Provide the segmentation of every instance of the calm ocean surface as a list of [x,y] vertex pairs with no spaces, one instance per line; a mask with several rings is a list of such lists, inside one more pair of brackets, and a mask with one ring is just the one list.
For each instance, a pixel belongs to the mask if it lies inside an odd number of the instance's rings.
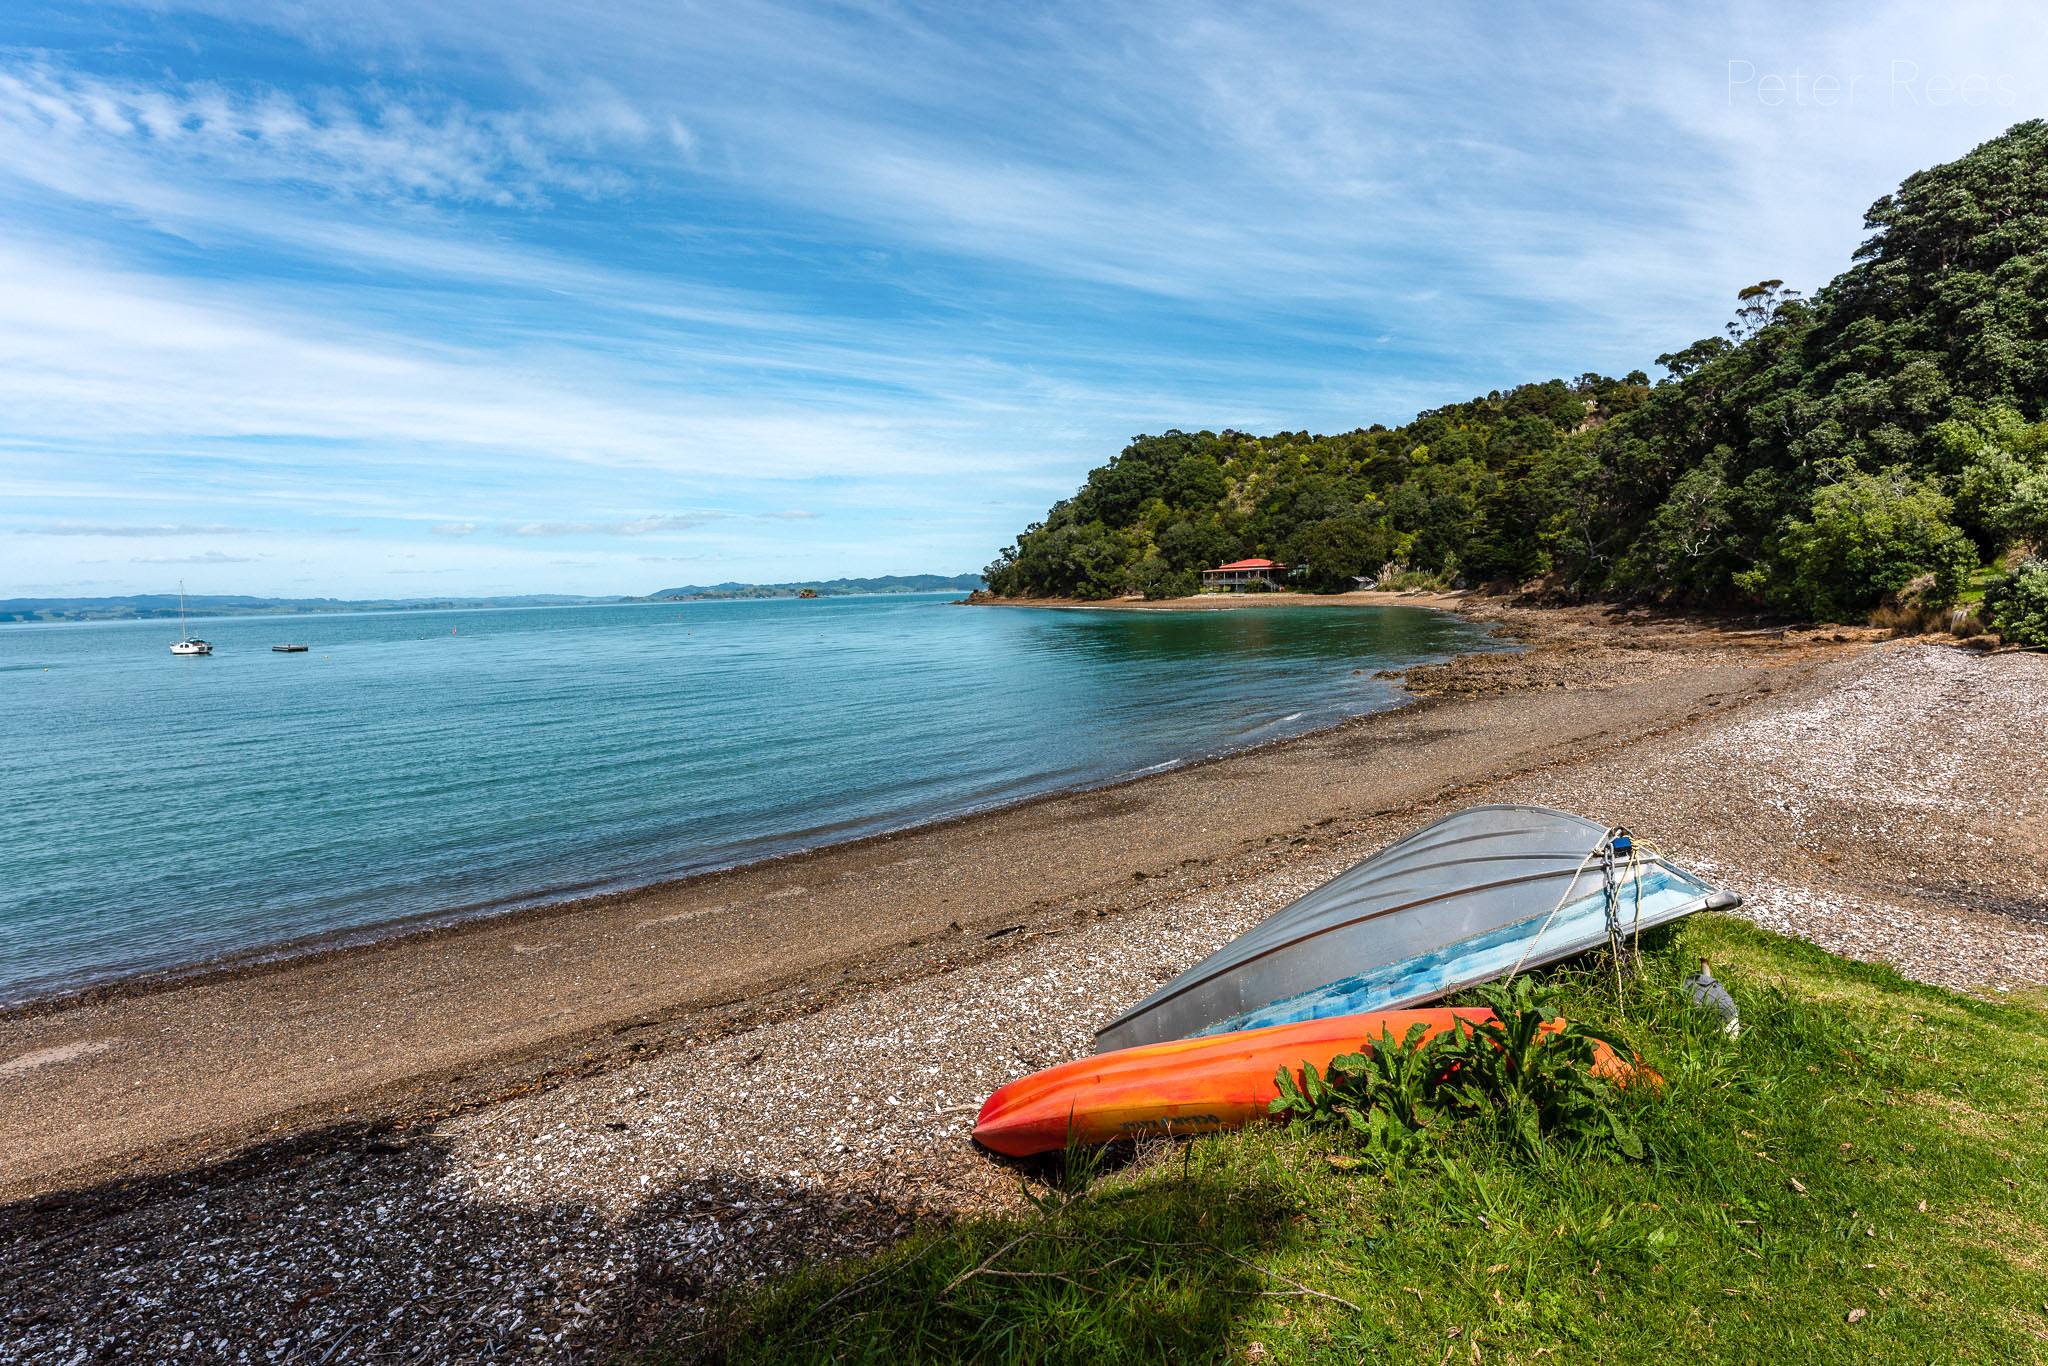
[[[1296,733],[1400,700],[1373,672],[1486,646],[1479,628],[1427,610],[1271,606],[1228,612],[1045,611],[954,607],[939,595],[204,620],[193,625],[218,651],[207,659],[170,656],[175,622],[0,626],[0,1002],[42,995],[121,975],[423,917],[452,917],[646,883],[1102,781]],[[308,654],[271,653],[285,639],[312,643]]]

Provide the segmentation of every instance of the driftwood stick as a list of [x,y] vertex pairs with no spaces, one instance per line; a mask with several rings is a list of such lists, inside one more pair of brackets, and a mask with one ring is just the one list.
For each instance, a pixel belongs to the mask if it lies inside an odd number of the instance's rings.
[[1033,1228],[1006,1243],[980,1264],[974,1268],[957,1276],[941,1291],[941,1295],[949,1293],[966,1280],[984,1272],[998,1260],[1016,1247],[1037,1234],[1040,1230]]
[[1362,1308],[1349,1300],[1314,1289],[1268,1269],[1206,1241],[1180,1242],[1150,1242],[1138,1240],[1142,1246],[1165,1247],[1201,1247],[1209,1249],[1258,1273],[1292,1287],[1300,1294],[1328,1300],[1345,1306],[1360,1314],[1364,1312]]
[[[1045,1271],[1019,1271],[988,1268],[983,1268],[969,1274],[975,1274],[996,1277],[1025,1278],[1044,1278],[1061,1280],[1085,1290],[1093,1289],[1076,1282],[1066,1273]],[[1077,1274],[1095,1274],[1103,1272],[1131,1258],[1136,1253],[1127,1253],[1102,1264],[1084,1269]]]
[[825,1310],[842,1301],[869,1288],[884,1279],[922,1260],[947,1238],[934,1238],[923,1250],[914,1256],[872,1273],[828,1299],[807,1314],[795,1327],[800,1328]]

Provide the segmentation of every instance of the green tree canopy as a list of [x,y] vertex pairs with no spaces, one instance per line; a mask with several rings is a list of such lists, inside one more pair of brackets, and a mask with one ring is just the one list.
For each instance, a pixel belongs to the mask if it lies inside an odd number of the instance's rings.
[[1845,271],[1807,299],[1773,279],[1740,290],[1728,328],[1657,358],[1666,377],[1583,375],[1510,388],[1421,413],[1403,427],[1373,426],[1335,435],[1173,431],[1137,438],[999,556],[985,576],[997,593],[1103,595],[1189,584],[1189,574],[1227,560],[1259,554],[1304,566],[1305,585],[1336,591],[1383,560],[1490,581],[1543,577],[1564,594],[1633,594],[1761,604],[1823,616],[1852,616],[1923,573],[1952,593],[1982,559],[2048,539],[2048,123],[2032,120],[1949,164],[1915,174],[1865,214],[1869,235]]

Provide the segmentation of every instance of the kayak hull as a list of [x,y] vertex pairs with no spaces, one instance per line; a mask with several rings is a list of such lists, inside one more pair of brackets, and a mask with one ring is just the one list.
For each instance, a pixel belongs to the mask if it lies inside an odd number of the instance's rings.
[[1397,1041],[1420,1022],[1430,1038],[1451,1028],[1460,1017],[1477,1025],[1494,1019],[1492,1011],[1466,1007],[1373,1012],[1164,1042],[1090,1056],[1023,1077],[996,1090],[982,1108],[972,1136],[993,1151],[1018,1157],[1065,1148],[1070,1132],[1078,1143],[1097,1144],[1120,1138],[1210,1132],[1238,1128],[1267,1117],[1269,1103],[1278,1096],[1274,1075],[1281,1067],[1297,1072],[1305,1061],[1324,1071],[1335,1056],[1360,1051],[1385,1028]]

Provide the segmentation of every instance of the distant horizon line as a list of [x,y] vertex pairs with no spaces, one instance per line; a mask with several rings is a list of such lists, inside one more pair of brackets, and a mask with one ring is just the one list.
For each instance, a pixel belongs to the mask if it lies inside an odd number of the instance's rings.
[[240,613],[407,608],[631,604],[677,599],[791,595],[811,588],[837,597],[866,592],[955,591],[981,586],[980,574],[967,573],[952,575],[924,574],[801,579],[774,583],[731,580],[711,585],[687,585],[637,593],[586,594],[537,592],[417,594],[351,598],[327,596],[290,597],[256,594],[149,592],[87,596],[26,596],[0,599],[0,620],[25,621],[57,619],[44,614],[117,613],[149,617],[176,611],[181,602],[188,613],[229,609]]
[[[638,600],[680,590],[669,588],[647,593],[577,593],[530,590],[341,597],[315,594],[184,592],[186,600],[357,603],[395,601],[496,600],[515,598],[556,598],[581,601]],[[749,587],[799,587],[926,578],[937,579],[981,578],[979,571],[968,571],[957,574],[884,574],[860,576],[813,577],[774,582],[758,580],[730,580],[717,584],[691,586],[702,588]],[[0,607],[30,602],[109,602],[162,597],[175,601],[180,595],[178,588],[163,590],[139,590],[92,595],[28,594],[0,598]]]

